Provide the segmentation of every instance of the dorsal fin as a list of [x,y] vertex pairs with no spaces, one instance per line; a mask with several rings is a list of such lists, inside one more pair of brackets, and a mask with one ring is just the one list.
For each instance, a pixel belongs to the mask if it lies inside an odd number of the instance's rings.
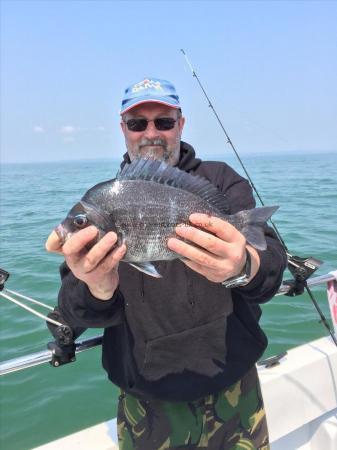
[[200,197],[223,214],[229,214],[229,206],[225,195],[207,180],[197,175],[192,175],[177,168],[170,166],[164,162],[156,160],[140,159],[134,159],[130,164],[126,164],[123,168],[117,175],[117,180],[143,180],[155,182],[161,184],[167,185],[187,191]]

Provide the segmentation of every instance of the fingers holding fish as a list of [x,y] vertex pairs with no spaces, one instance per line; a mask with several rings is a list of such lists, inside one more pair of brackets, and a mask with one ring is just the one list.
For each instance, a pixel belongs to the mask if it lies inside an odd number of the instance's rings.
[[216,282],[221,282],[232,276],[235,271],[239,272],[235,258],[233,258],[232,245],[224,242],[223,243],[224,248],[227,248],[226,255],[220,256],[212,253],[206,249],[194,246],[195,241],[188,243],[175,238],[168,239],[168,246],[170,249],[183,257],[182,261],[193,270],[205,276],[208,280]]
[[98,229],[94,226],[89,226],[83,229],[72,235],[67,239],[62,248],[64,255],[68,257],[81,257],[84,250],[86,246],[96,238],[98,234]]
[[222,257],[210,252],[205,249],[199,248],[192,244],[197,242],[191,240],[190,244],[179,239],[174,238],[170,238],[167,244],[169,249],[177,253],[187,259],[195,262],[203,266],[209,267],[213,269],[217,269],[219,263],[222,259]]
[[[182,259],[182,262],[188,267],[201,275],[205,277],[210,281],[215,282],[219,282],[223,280],[219,280],[219,274],[217,271],[214,271],[208,267],[187,259]],[[220,278],[224,276],[221,273]]]
[[[192,226],[180,226],[176,227],[176,234],[180,237],[189,241],[193,244],[197,244],[199,248],[206,250],[206,255],[200,255],[200,259],[195,261],[203,265],[212,267],[209,263],[209,259],[207,255],[215,256],[219,257],[216,261],[223,259],[230,262],[233,266],[231,271],[236,270],[238,266],[242,265],[245,258],[246,240],[244,236],[233,226],[222,219],[204,214],[192,214],[189,218],[190,222],[199,228]],[[193,256],[198,256],[192,249]],[[190,257],[189,259],[195,259]]]
[[46,242],[45,245],[46,250],[49,252],[57,253],[62,254],[62,242],[61,240],[55,231],[56,230],[53,230],[48,237]]
[[109,232],[96,244],[91,248],[85,256],[83,264],[83,270],[86,272],[91,272],[96,266],[102,262],[102,261],[117,243],[117,236],[114,232]]
[[[101,300],[107,300],[112,297],[118,285],[119,279],[117,270],[119,262],[125,254],[127,248],[124,244],[115,248],[117,241],[117,235],[112,232],[108,233],[88,250],[88,246],[98,236],[98,230],[95,226],[90,226],[76,233],[67,239],[66,243],[61,248],[68,266],[76,278],[86,283],[93,296]],[[51,237],[51,244],[54,244],[55,236]]]
[[[214,217],[198,214],[197,218],[194,222],[194,225],[199,227],[190,226],[183,224],[176,227],[175,231],[178,236],[184,239],[192,242],[205,249],[212,254],[222,257],[228,256],[228,250],[227,243],[242,241],[242,245],[244,246],[246,242],[244,236],[236,230],[233,226],[222,220]],[[202,216],[207,219],[202,222],[198,222],[198,216]],[[225,232],[222,230],[228,226],[229,230]],[[204,230],[199,228],[204,228]]]
[[125,254],[126,250],[125,244],[114,249],[117,239],[115,233],[109,233],[105,236],[88,251],[84,247],[77,253],[66,256],[66,260],[68,265],[75,277],[86,283],[93,296],[101,300],[107,300],[112,297],[119,283],[118,268],[119,263]]
[[[112,232],[107,233],[101,240],[88,250],[87,245],[93,240],[99,231],[94,227],[88,227],[88,228],[77,233],[66,242],[63,247],[63,253],[68,265],[76,276],[86,282],[84,278],[87,274],[91,273],[97,269],[103,274],[112,270],[123,256],[126,250],[125,244],[113,250],[117,242],[117,235]],[[106,261],[106,256],[110,256],[107,261],[111,261],[110,263]]]
[[[246,251],[246,241],[244,236],[231,225],[221,219],[203,214],[192,214],[189,220],[200,228],[189,226],[180,226],[176,227],[176,232],[177,236],[188,241],[186,242],[173,238],[168,241],[168,247],[185,258],[183,261],[188,267],[203,275],[211,281],[217,282],[221,282],[240,273],[245,263]],[[200,229],[201,226],[204,230]],[[194,246],[195,243],[198,247]]]
[[[111,249],[111,240],[107,239],[105,243],[102,244],[103,238],[100,243],[95,245],[87,254],[82,256],[75,264],[70,267],[74,275],[79,279],[86,283],[93,296],[101,300],[107,300],[112,297],[119,283],[118,266],[126,251],[126,247],[124,244],[118,248]],[[89,260],[88,257],[89,253],[94,251],[96,255],[90,255]]]
[[123,244],[122,245],[112,250],[109,250],[106,256],[106,257],[99,261],[98,265],[95,267],[100,269],[103,273],[107,273],[112,271],[110,270],[117,270],[119,263],[123,258],[126,252],[126,246],[127,245]]
[[238,229],[228,222],[220,218],[199,213],[192,213],[189,218],[190,222],[194,225],[204,229],[207,233],[211,233],[215,235],[223,241],[229,242],[234,242],[241,241],[245,244],[246,240],[245,238]]
[[86,274],[86,278],[84,280],[93,296],[101,300],[107,300],[112,297],[119,283],[118,268],[119,263],[125,254],[126,250],[126,246],[124,244],[109,252],[103,260],[90,272]]

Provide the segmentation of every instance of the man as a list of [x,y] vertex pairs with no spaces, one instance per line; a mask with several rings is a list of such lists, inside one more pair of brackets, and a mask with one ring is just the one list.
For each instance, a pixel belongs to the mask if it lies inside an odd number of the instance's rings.
[[[212,449],[268,449],[268,435],[264,410],[255,364],[266,348],[267,340],[258,324],[261,313],[259,305],[273,297],[279,286],[286,263],[285,252],[271,229],[265,226],[267,250],[259,251],[247,244],[244,236],[230,224],[218,218],[192,213],[189,227],[177,227],[176,235],[185,239],[170,238],[166,245],[182,257],[174,261],[154,263],[164,278],[155,279],[122,262],[126,249],[125,245],[116,248],[117,236],[111,231],[89,250],[85,246],[97,236],[97,229],[91,226],[76,233],[62,247],[54,231],[46,243],[47,250],[62,252],[66,262],[61,268],[62,285],[59,296],[59,306],[54,314],[73,328],[77,337],[86,327],[104,327],[103,364],[111,381],[121,388],[118,411],[118,432],[120,448],[146,450],[194,448]],[[196,158],[193,148],[180,140],[185,120],[182,114],[178,95],[170,81],[148,78],[126,89],[121,108],[121,125],[127,149],[122,166],[137,157],[163,160],[187,172],[205,177],[223,192],[231,213],[255,207],[255,203],[249,183],[224,163],[204,162]]]

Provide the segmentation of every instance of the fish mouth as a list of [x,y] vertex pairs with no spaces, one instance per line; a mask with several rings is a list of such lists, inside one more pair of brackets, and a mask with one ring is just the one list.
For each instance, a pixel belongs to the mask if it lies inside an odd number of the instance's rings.
[[54,230],[59,238],[60,239],[62,246],[70,236],[71,233],[68,232],[64,226],[65,225],[59,224],[58,226],[54,228]]

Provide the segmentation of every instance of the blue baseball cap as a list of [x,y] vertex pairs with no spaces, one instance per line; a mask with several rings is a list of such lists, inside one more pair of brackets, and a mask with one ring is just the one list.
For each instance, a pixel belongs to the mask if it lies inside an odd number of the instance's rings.
[[163,104],[175,108],[181,108],[179,98],[172,83],[166,80],[154,78],[145,78],[143,80],[128,87],[125,91],[121,106],[120,114],[123,114],[132,108],[142,103],[153,102]]

